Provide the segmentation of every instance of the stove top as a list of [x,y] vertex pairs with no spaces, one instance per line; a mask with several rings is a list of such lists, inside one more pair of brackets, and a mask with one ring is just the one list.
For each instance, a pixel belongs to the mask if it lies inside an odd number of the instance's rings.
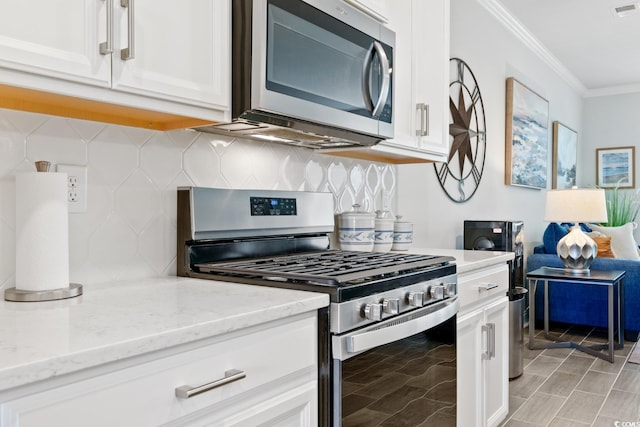
[[328,251],[239,260],[227,262],[200,263],[194,266],[201,272],[207,273],[228,274],[247,277],[260,277],[266,280],[307,282],[314,284],[333,286],[344,286],[355,285],[387,277],[393,277],[419,270],[423,271],[445,265],[454,260],[450,257],[401,253],[374,253],[328,250]]
[[[453,257],[430,255],[421,255],[395,251],[385,253],[330,250],[330,233],[335,232],[333,196],[329,193],[258,190],[231,190],[196,187],[178,188],[178,223],[177,274],[186,276],[249,284],[327,293],[333,303],[351,302],[360,298],[377,299],[379,294],[397,290],[393,297],[409,307],[407,302],[408,292],[428,293],[430,289],[438,295],[444,293],[443,282],[455,283],[456,266]],[[449,286],[446,293],[449,298],[455,295],[455,286]],[[437,298],[424,297],[425,304]]]
[[455,273],[454,258],[444,256],[420,255],[405,253],[373,253],[327,250],[315,252],[228,261],[196,263],[193,267],[197,277],[205,277],[219,280],[328,293],[332,302],[344,302],[438,278]]

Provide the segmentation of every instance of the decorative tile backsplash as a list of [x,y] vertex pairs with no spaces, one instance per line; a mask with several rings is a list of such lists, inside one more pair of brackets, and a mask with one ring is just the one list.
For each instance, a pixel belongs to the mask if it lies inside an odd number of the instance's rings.
[[397,172],[395,166],[318,154],[307,149],[187,131],[162,132],[0,109],[0,255],[0,287],[12,287],[15,283],[15,174],[22,171],[35,171],[34,161],[47,160],[54,164],[86,165],[88,173],[87,213],[69,214],[70,277],[72,282],[84,283],[175,274],[176,240],[176,187],[190,185],[229,188],[249,188],[306,191],[330,191],[334,196],[336,213],[347,210],[356,202],[371,212],[381,208],[383,191],[388,191],[395,207]]

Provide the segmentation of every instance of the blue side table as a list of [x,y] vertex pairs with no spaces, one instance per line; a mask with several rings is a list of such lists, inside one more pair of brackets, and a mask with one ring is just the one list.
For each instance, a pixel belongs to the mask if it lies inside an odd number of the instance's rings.
[[[529,333],[529,349],[556,348],[574,348],[612,363],[614,362],[614,349],[624,348],[624,312],[624,271],[605,271],[591,270],[589,274],[582,275],[569,272],[561,268],[542,267],[526,274],[529,285],[530,293],[530,313],[535,313],[535,293],[537,282],[541,280],[544,284],[544,337],[554,342],[548,343],[536,343],[534,336],[535,323],[530,318]],[[585,346],[569,341],[562,341],[549,333],[549,300],[548,281],[561,281],[587,285],[608,286],[608,342],[604,344],[598,344],[590,346]],[[617,290],[617,337],[617,344],[614,340],[614,331],[616,323],[614,323],[614,290]],[[601,352],[608,348],[608,352]]]

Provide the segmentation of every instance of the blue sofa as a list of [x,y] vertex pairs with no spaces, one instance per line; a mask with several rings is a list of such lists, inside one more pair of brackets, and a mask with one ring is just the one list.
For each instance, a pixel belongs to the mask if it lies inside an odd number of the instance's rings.
[[[607,294],[606,287],[592,286],[560,282],[549,282],[549,321],[600,327],[607,327]],[[592,270],[621,270],[626,272],[624,283],[624,316],[625,340],[637,341],[640,330],[640,261],[627,259],[613,258],[596,258],[591,266]],[[544,266],[551,267],[563,267],[562,263],[556,254],[545,253],[543,244],[534,248],[534,252],[527,257],[526,270],[528,272]],[[536,318],[540,323],[543,318],[543,297],[542,286],[538,286],[536,290]]]

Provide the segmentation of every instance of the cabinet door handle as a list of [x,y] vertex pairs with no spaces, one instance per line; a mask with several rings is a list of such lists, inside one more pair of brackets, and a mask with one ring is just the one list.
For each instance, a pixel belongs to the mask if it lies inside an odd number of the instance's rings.
[[176,397],[186,399],[222,386],[242,379],[246,377],[246,372],[239,370],[234,369],[225,371],[225,377],[203,385],[193,387],[188,385],[180,386],[175,389],[175,393]]
[[416,136],[429,136],[429,105],[424,103],[419,103],[415,105],[417,110],[420,117],[420,128],[416,130]]
[[99,44],[99,50],[101,55],[107,55],[113,53],[113,0],[105,0],[106,8],[106,41]]
[[482,331],[486,333],[486,351],[482,355],[482,360],[489,360],[495,357],[495,323],[488,323],[482,326]]
[[120,0],[121,7],[127,8],[128,32],[127,39],[128,47],[121,49],[121,59],[125,61],[135,58],[135,45],[134,14],[134,0]]

